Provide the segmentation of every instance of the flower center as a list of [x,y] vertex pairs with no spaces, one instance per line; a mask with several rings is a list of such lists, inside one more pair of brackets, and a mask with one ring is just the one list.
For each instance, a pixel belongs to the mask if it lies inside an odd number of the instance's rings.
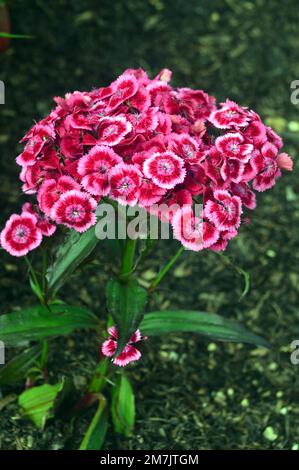
[[18,243],[26,243],[29,235],[29,229],[25,225],[21,225],[17,227],[16,228],[13,233],[13,240]]
[[123,194],[128,194],[132,189],[133,184],[131,178],[127,177],[124,177],[121,181],[118,187],[118,190]]
[[67,219],[74,222],[75,221],[80,221],[84,218],[85,214],[85,212],[84,208],[80,205],[72,205],[67,208],[66,215]]
[[171,161],[164,159],[163,159],[158,162],[158,164],[157,169],[160,174],[166,175],[170,175],[173,173],[174,167],[173,163]]

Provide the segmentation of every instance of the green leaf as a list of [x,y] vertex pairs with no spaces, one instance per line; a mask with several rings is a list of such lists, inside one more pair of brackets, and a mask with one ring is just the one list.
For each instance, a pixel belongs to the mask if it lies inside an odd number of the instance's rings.
[[108,283],[106,292],[107,298],[107,305],[109,313],[112,315],[117,327],[119,339],[118,340],[118,347],[116,353],[116,355],[120,353],[131,336],[138,327],[142,319],[147,299],[147,291],[143,288],[134,279],[124,284],[117,280],[113,280]]
[[130,436],[134,427],[135,421],[135,402],[134,393],[131,385],[127,377],[122,374],[119,382],[114,388],[112,394],[112,400],[111,409],[114,428],[116,432],[122,434],[126,437]]
[[13,34],[2,32],[0,32],[0,37],[4,38],[19,39],[31,39],[35,37],[36,36],[27,35]]
[[98,319],[93,313],[86,309],[67,305],[52,305],[49,310],[44,306],[36,306],[15,313],[5,314],[0,316],[0,339],[7,345],[15,346],[25,341],[40,340],[52,336],[66,335],[79,328],[98,328]]
[[0,386],[8,384],[16,383],[26,378],[29,371],[34,365],[36,361],[41,354],[41,345],[37,345],[25,351],[21,354],[16,356],[12,359],[6,364],[0,368]]
[[236,322],[222,317],[216,314],[207,313],[198,311],[187,311],[157,311],[146,314],[140,326],[142,333],[149,336],[156,335],[163,335],[168,333],[185,332],[193,332],[210,338],[216,340],[232,342],[242,342],[270,348],[271,347],[265,339],[247,330]]
[[109,359],[105,358],[104,359],[100,361],[96,368],[90,384],[89,385],[88,389],[89,393],[99,393],[103,388],[106,382],[106,377],[109,364],[108,360]]
[[62,245],[61,245],[57,251],[55,262],[49,267],[47,272],[48,290],[54,293],[58,291],[78,266],[89,256],[96,246],[99,241],[96,236],[94,227],[91,227],[90,229],[82,234],[80,234],[72,230],[68,236],[66,242]]
[[80,446],[79,450],[100,450],[104,442],[107,431],[108,425],[108,421],[107,406],[105,398],[103,396],[99,396],[99,405],[97,410],[90,424],[82,442]]
[[23,416],[29,419],[39,428],[43,429],[47,420],[48,419],[54,416],[55,410],[64,387],[64,380],[62,379],[59,383],[54,385],[46,384],[39,386],[33,387],[23,392],[19,397],[18,402]]

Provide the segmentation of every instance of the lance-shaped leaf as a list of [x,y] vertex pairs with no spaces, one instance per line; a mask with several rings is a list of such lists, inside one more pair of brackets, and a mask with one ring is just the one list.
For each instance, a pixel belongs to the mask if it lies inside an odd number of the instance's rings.
[[67,305],[52,305],[49,310],[44,306],[36,306],[20,311],[0,316],[0,340],[7,345],[15,346],[31,340],[40,340],[52,336],[67,335],[76,329],[97,328],[99,325],[97,317],[93,313],[86,309]]
[[196,333],[210,338],[216,340],[232,342],[240,342],[252,344],[259,346],[270,347],[269,343],[263,338],[249,331],[238,323],[215,314],[197,311],[187,311],[181,310],[179,311],[157,311],[146,314],[140,326],[142,333],[149,336],[156,335],[163,335],[168,333],[185,332]]
[[107,307],[115,322],[118,334],[118,345],[116,355],[121,352],[131,336],[137,329],[142,319],[147,299],[147,291],[143,288],[134,279],[124,284],[117,280],[113,280],[108,283],[106,292],[107,298]]
[[89,256],[96,246],[99,240],[96,236],[95,229],[96,228],[92,227],[82,234],[80,234],[72,230],[69,234],[64,243],[57,249],[56,259],[53,264],[49,267],[47,272],[48,288],[49,291],[55,293],[60,288],[79,265]]
[[126,438],[130,436],[134,427],[135,421],[135,402],[134,393],[131,385],[127,377],[122,374],[119,381],[113,390],[112,395],[112,400],[111,409],[114,428],[115,432],[123,434]]
[[19,397],[18,402],[23,416],[29,419],[39,428],[43,429],[47,420],[48,419],[54,416],[55,409],[58,405],[62,398],[62,393],[64,386],[64,380],[62,379],[59,383],[54,385],[46,384],[25,390]]
[[99,405],[97,410],[89,426],[80,446],[79,450],[100,450],[104,442],[107,431],[108,425],[108,421],[107,404],[105,399],[101,394],[99,397]]
[[19,355],[16,356],[12,359],[6,364],[0,368],[0,386],[8,384],[16,383],[26,378],[29,371],[34,365],[38,358],[41,354],[41,345],[37,345],[28,349]]

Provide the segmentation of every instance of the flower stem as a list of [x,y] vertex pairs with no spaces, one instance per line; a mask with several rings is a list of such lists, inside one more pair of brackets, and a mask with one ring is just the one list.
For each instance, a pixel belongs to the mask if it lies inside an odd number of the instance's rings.
[[185,250],[185,249],[182,245],[177,252],[175,254],[169,261],[161,270],[158,274],[157,276],[152,282],[149,288],[149,290],[153,291],[166,275],[180,256]]
[[120,277],[121,280],[127,280],[130,275],[132,272],[134,265],[134,259],[136,247],[136,240],[135,240],[128,238],[126,240],[122,261]]

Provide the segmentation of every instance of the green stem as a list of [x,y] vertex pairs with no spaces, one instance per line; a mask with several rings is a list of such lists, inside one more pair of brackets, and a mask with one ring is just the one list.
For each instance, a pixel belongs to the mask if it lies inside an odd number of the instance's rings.
[[149,288],[149,290],[153,291],[166,275],[180,256],[185,250],[185,249],[182,245],[177,252],[175,254],[169,261],[161,270],[158,274],[157,276],[152,282]]
[[127,280],[130,275],[132,272],[134,265],[134,259],[136,247],[136,240],[131,239],[127,238],[126,242],[122,259],[122,261],[120,277],[121,280]]

